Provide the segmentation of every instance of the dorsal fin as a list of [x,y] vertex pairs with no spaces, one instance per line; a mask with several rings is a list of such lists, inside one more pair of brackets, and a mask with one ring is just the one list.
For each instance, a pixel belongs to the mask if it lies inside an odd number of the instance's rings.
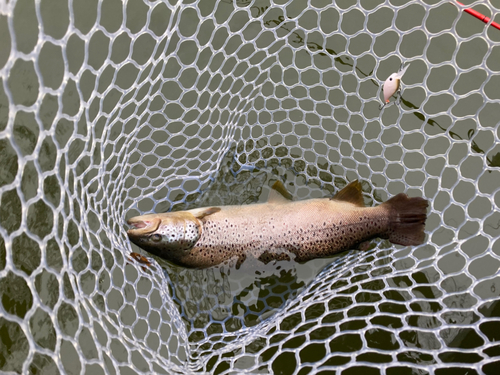
[[330,199],[339,201],[348,202],[360,207],[365,207],[364,202],[362,194],[362,190],[361,185],[358,180],[354,180],[346,186],[333,197]]
[[270,203],[285,203],[291,201],[292,201],[293,197],[286,189],[282,182],[278,180],[272,186],[271,190],[269,194],[268,201]]
[[215,213],[221,211],[221,208],[217,207],[203,207],[205,208],[201,208],[189,210],[196,218],[201,219],[202,219],[207,216]]

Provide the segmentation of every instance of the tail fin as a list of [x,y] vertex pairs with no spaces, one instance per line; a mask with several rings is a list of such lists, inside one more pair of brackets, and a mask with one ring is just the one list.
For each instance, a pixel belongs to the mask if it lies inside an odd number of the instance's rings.
[[409,198],[405,193],[400,193],[382,204],[385,208],[390,210],[390,228],[387,233],[387,237],[392,243],[406,246],[411,245],[419,245],[423,243],[425,238],[424,228],[427,215],[426,210],[428,206],[428,200],[419,197]]

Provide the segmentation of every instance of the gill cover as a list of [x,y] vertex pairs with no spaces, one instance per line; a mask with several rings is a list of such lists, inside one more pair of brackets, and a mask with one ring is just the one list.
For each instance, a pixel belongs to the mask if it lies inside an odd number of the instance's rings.
[[202,233],[202,222],[189,212],[177,212],[163,218],[157,230],[151,236],[153,241],[161,242],[161,244],[164,249],[177,250],[188,250],[192,248],[199,239]]

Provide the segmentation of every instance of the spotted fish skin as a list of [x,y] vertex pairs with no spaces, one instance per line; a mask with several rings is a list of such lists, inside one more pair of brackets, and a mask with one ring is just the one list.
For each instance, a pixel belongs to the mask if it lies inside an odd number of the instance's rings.
[[424,229],[428,202],[422,198],[410,198],[404,194],[399,194],[377,207],[364,207],[360,182],[354,181],[337,194],[333,199],[324,198],[290,202],[282,185],[275,186],[267,203],[239,206],[212,207],[164,214],[152,214],[132,218],[129,222],[132,228],[127,232],[131,241],[151,253],[181,266],[192,268],[208,268],[234,259],[238,267],[249,255],[255,257],[266,263],[273,260],[288,260],[292,258],[299,262],[330,256],[345,250],[352,249],[376,237],[387,239],[396,244],[407,245],[417,245],[423,243],[425,236]]

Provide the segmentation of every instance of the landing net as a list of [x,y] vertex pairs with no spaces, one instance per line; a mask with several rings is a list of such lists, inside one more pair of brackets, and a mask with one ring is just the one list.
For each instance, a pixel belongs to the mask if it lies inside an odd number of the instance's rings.
[[[206,372],[220,374],[262,373],[301,374],[493,374],[500,373],[500,31],[463,12],[461,7],[448,1],[355,0],[323,1],[235,1],[0,0],[0,371],[10,373],[126,374]],[[401,191],[430,200],[426,243],[416,247],[401,247],[377,240],[368,252],[351,251],[329,259],[299,265],[283,263],[234,269],[185,270],[151,259],[153,268],[128,258],[131,251],[140,251],[127,240],[125,220],[138,214],[225,204],[248,204],[265,200],[270,186],[279,178],[297,199],[330,196],[355,178],[362,181],[366,205],[377,205]],[[402,80],[402,102],[381,109],[381,83],[404,63],[410,64]],[[499,2],[468,1],[466,5],[500,23]]]

